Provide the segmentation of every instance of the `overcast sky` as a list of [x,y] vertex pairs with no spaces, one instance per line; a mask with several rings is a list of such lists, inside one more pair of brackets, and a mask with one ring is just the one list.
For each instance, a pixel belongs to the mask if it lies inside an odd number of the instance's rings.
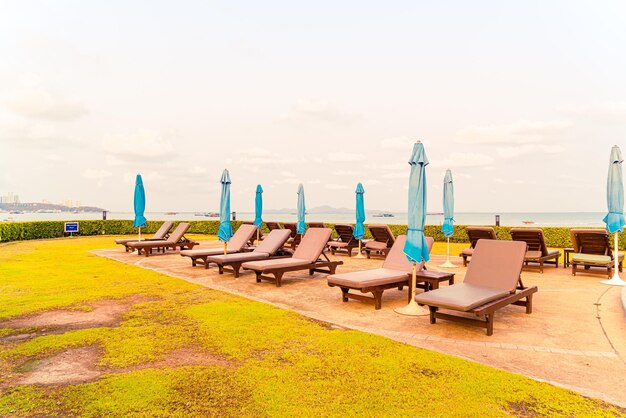
[[406,211],[410,148],[416,139],[424,141],[429,160],[428,173],[429,211],[441,210],[442,181],[446,167],[454,172],[457,211],[605,211],[605,178],[611,145],[626,146],[626,3],[622,1],[314,1],[61,1],[0,0],[0,195],[13,190],[25,201],[80,199],[84,204],[131,211],[135,173],[143,174],[149,211],[191,211],[218,210],[220,172],[227,167],[232,175],[232,210],[252,211],[255,185],[262,183],[266,208],[295,207],[297,183],[303,182],[309,207],[324,205],[353,207],[355,183],[363,181],[368,208]]

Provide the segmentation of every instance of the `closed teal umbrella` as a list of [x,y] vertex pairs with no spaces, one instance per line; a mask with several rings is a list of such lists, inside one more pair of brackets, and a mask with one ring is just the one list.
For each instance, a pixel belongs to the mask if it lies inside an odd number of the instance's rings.
[[411,290],[411,299],[408,305],[402,308],[396,309],[396,312],[407,315],[428,315],[429,311],[420,307],[415,301],[415,296],[417,263],[426,262],[429,260],[429,255],[428,246],[423,231],[426,219],[427,192],[426,187],[426,173],[425,168],[428,162],[423,145],[419,140],[414,145],[412,153],[409,161],[411,168],[409,180],[408,207],[408,226],[406,242],[404,248],[404,252],[408,260],[413,264]]
[[611,150],[609,170],[607,180],[607,200],[608,212],[603,220],[606,224],[607,231],[614,234],[614,260],[615,264],[613,277],[609,280],[601,281],[605,284],[626,286],[626,283],[619,277],[618,268],[618,233],[623,231],[626,222],[623,215],[624,199],[624,195],[622,171],[622,166],[623,158],[619,147],[616,144]]
[[257,243],[259,240],[259,231],[262,226],[263,222],[262,218],[263,198],[262,199],[263,190],[260,184],[258,184],[256,189],[255,200],[255,218],[253,223],[257,228]]
[[232,228],[230,220],[231,215],[230,210],[230,186],[231,182],[228,170],[225,169],[220,180],[221,184],[220,215],[220,224],[218,232],[218,239],[224,243],[224,252],[226,255],[226,251],[227,242],[229,241],[233,234]]
[[147,225],[147,220],[144,215],[146,202],[145,197],[145,192],[141,175],[137,173],[134,194],[134,210],[135,216],[133,226],[139,228],[139,234],[138,239],[141,240],[141,227]]
[[304,234],[307,227],[305,221],[306,214],[305,199],[303,185],[299,183],[298,190],[297,213],[297,217],[296,232],[299,234]]
[[453,227],[454,219],[454,188],[452,174],[450,169],[447,169],[444,177],[443,190],[443,198],[444,220],[441,230],[447,239],[447,258],[445,263],[438,266],[443,267],[451,268],[456,267],[450,260],[450,238],[454,233],[454,225]]
[[354,238],[359,239],[359,249],[356,258],[364,258],[361,251],[362,240],[364,237],[365,228],[364,225],[365,218],[364,199],[364,189],[361,183],[358,183],[355,191],[356,197],[356,220],[355,227],[353,233]]

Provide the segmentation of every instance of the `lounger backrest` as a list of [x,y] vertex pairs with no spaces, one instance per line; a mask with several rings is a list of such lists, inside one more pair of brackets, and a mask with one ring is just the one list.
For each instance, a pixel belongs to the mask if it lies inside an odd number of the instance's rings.
[[156,232],[153,237],[153,239],[160,239],[158,240],[165,239],[166,235],[172,227],[173,223],[172,221],[165,221],[161,226]]
[[308,228],[324,228],[326,227],[324,223],[322,222],[309,222],[307,225]]
[[278,222],[265,222],[266,225],[269,230],[270,231],[275,230],[282,229],[279,224]]
[[172,233],[165,242],[172,243],[176,243],[181,240],[184,235],[188,230],[190,228],[190,224],[184,222],[177,225],[177,226]]
[[352,225],[344,224],[336,224],[334,227],[339,237],[339,240],[346,243],[353,242],[351,241],[355,240],[353,236],[354,228]]
[[290,236],[290,231],[286,229],[278,229],[270,231],[270,232],[261,243],[257,246],[253,252],[258,252],[267,253],[271,255],[275,254],[286,242]]
[[521,241],[512,241],[481,239],[477,243],[474,249],[471,262],[468,266],[466,274],[464,279],[464,283],[472,284],[478,286],[505,290],[514,293],[520,276],[524,260],[527,247],[526,243]]
[[542,230],[537,228],[511,228],[510,233],[513,241],[523,241],[527,243],[527,251],[540,251],[543,257],[548,254],[548,249],[546,245],[544,235]]
[[297,223],[283,223],[283,227],[291,231],[291,237],[295,237],[297,235],[296,224]]
[[573,229],[569,231],[575,252],[580,253],[600,255],[606,255],[613,256],[609,242],[607,230],[597,229]]
[[240,251],[252,237],[256,232],[257,227],[253,225],[249,224],[242,224],[233,235],[227,244],[228,250],[235,251]]
[[304,235],[299,245],[293,254],[293,258],[302,259],[306,260],[310,262],[315,262],[320,257],[331,236],[332,230],[329,228],[309,228]]
[[[412,263],[408,261],[407,257],[404,253],[404,248],[406,240],[406,235],[399,235],[396,239],[387,256],[383,264],[383,268],[408,272],[409,274],[412,270]],[[426,241],[428,246],[428,251],[431,251],[434,241],[433,237],[426,237]],[[421,270],[423,266],[423,262],[418,265],[418,270]]]
[[468,236],[470,243],[470,248],[475,248],[477,241],[481,239],[487,239],[496,240],[497,238],[495,231],[492,227],[466,227],[466,232]]
[[391,247],[394,243],[395,239],[394,235],[388,225],[383,224],[377,225],[379,224],[372,224],[367,226],[376,242],[381,242],[386,243],[387,247]]

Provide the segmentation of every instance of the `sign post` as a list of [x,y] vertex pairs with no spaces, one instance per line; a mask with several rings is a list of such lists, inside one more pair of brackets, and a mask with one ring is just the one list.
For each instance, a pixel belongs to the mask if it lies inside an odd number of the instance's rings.
[[70,238],[73,237],[73,233],[78,232],[79,230],[79,223],[77,222],[65,222],[64,225],[64,233],[68,233],[70,234]]

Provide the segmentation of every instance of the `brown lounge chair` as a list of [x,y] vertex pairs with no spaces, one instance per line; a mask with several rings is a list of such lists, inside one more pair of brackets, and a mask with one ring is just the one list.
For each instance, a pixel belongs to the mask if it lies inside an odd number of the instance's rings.
[[[250,239],[248,243],[251,246],[255,245],[255,241],[257,241],[257,235],[260,241],[264,239],[264,235],[262,229],[258,227],[255,233]],[[242,225],[254,225],[253,221],[242,221]]]
[[483,239],[487,239],[496,240],[497,238],[494,228],[490,227],[473,227],[467,226],[466,230],[470,243],[470,247],[463,250],[460,255],[463,259],[463,264],[465,267],[469,263],[468,258],[472,256],[475,247],[478,240]]
[[223,274],[225,266],[229,266],[234,274],[235,278],[238,278],[241,267],[244,262],[264,260],[279,258],[286,258],[291,257],[292,253],[282,250],[282,248],[289,238],[290,231],[285,229],[272,230],[266,237],[253,251],[242,253],[214,255],[207,257],[205,261],[206,265],[213,263],[217,265],[219,269],[219,274]]
[[[227,243],[227,253],[237,253],[243,251],[245,247],[251,238],[256,232],[256,226],[247,224],[242,224]],[[190,257],[192,262],[192,266],[196,266],[198,262],[208,268],[210,264],[206,261],[209,256],[224,254],[223,246],[217,248],[207,248],[181,251],[179,255],[186,257]]]
[[351,257],[353,248],[358,248],[359,244],[358,240],[353,236],[354,228],[352,225],[344,224],[336,224],[334,227],[338,235],[337,239],[328,242],[328,247],[332,254],[334,255],[336,251],[341,250],[347,250],[349,257]]
[[527,251],[525,257],[525,265],[529,265],[529,263],[538,263],[540,272],[543,273],[543,268],[544,264],[548,264],[553,265],[558,268],[560,253],[558,250],[548,250],[545,241],[544,235],[542,230],[537,228],[511,228],[510,233],[513,241],[522,241],[527,243]]
[[[142,239],[142,241],[164,240],[168,238],[168,234],[173,225],[173,221],[165,221],[153,236],[149,238]],[[125,252],[133,251],[132,247],[127,246],[131,242],[139,242],[139,240],[135,238],[129,239],[119,239],[115,240],[115,244],[125,245]]]
[[[577,272],[585,273],[606,275],[610,279],[613,273],[614,263],[613,254],[608,234],[606,230],[596,229],[573,229],[569,231],[574,250],[574,254],[571,255],[572,274],[575,276]],[[618,253],[618,270],[622,273],[622,265],[624,257],[624,253]],[[599,268],[602,270],[594,270],[594,268]]]
[[[349,298],[375,304],[375,309],[381,309],[383,290],[394,288],[402,290],[404,286],[408,286],[412,271],[412,264],[407,259],[403,251],[406,240],[406,235],[399,235],[396,240],[384,262],[382,268],[345,273],[333,275],[327,277],[329,287],[339,287],[342,292],[342,301],[347,303]],[[349,293],[350,290],[357,290],[363,293],[372,293],[373,297],[357,294]],[[426,237],[430,252],[434,241],[432,237]],[[422,270],[423,266],[423,262],[418,265],[418,271]],[[428,289],[427,285],[423,288]]]
[[[291,222],[283,223],[284,228],[291,231],[291,237],[287,244],[291,246],[291,248],[295,250],[300,243],[302,238],[302,234],[297,233],[296,223]],[[324,223],[318,222],[311,222],[307,224],[307,230],[310,228],[325,228]]]
[[[292,258],[277,259],[271,260],[247,262],[241,266],[245,269],[253,270],[256,274],[256,281],[266,280],[275,282],[277,287],[280,287],[284,273],[293,271],[308,270],[311,276],[315,272],[334,274],[337,266],[344,263],[341,261],[330,261],[323,251],[331,235],[331,229],[327,228],[309,228],[304,235],[301,243],[295,251]],[[322,255],[326,260],[320,259]],[[329,270],[322,270],[326,268]]]
[[[417,295],[415,299],[418,303],[430,306],[430,323],[435,324],[438,318],[487,328],[487,335],[492,335],[495,312],[500,309],[511,304],[525,306],[527,315],[532,312],[532,295],[538,290],[536,286],[530,287],[523,287],[520,275],[527,247],[525,242],[482,239],[478,241],[474,249],[471,262],[468,267],[465,275],[464,282],[437,289]],[[439,312],[439,308],[473,314],[477,319],[466,316],[461,316]]]
[[190,223],[180,223],[166,240],[156,240],[150,241],[132,242],[128,244],[133,249],[137,250],[138,254],[144,253],[147,258],[155,248],[158,252],[160,250],[165,251],[170,248],[174,250],[178,247],[182,250],[185,249],[191,249],[198,244],[196,241],[190,240],[184,236],[190,227]]
[[376,253],[387,254],[390,250],[394,243],[395,239],[394,235],[388,225],[384,224],[370,224],[368,228],[374,239],[365,243],[365,250],[368,260],[372,252]]

